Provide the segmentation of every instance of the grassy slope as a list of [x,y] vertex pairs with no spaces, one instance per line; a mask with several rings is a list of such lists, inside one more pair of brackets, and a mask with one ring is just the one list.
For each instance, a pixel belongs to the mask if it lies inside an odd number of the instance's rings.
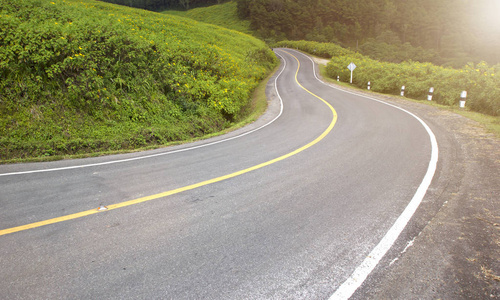
[[253,33],[250,27],[250,22],[247,20],[241,20],[237,15],[237,4],[235,0],[218,5],[213,5],[213,6],[197,8],[186,11],[172,11],[168,10],[163,12],[165,14],[181,16],[193,19],[198,21],[207,23],[252,35]]
[[6,0],[0,3],[0,113],[0,160],[44,156],[57,156],[134,148],[188,139],[222,130],[242,118],[252,91],[278,62],[263,42],[236,32],[178,17],[170,16],[87,0],[22,1]]

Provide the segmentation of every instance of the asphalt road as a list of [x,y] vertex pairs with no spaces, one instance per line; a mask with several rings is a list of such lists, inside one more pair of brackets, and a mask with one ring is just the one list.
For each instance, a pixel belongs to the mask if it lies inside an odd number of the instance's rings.
[[[190,144],[140,153],[48,163],[0,165],[0,231],[0,276],[0,299],[270,299],[326,299],[332,296],[369,257],[414,197],[427,174],[433,151],[429,134],[419,120],[398,108],[328,86],[315,78],[312,60],[293,50],[276,49],[283,62],[282,68],[268,84],[269,110],[256,123],[225,136]],[[124,201],[127,206],[84,216],[79,214],[102,206],[113,208]],[[10,233],[4,230],[42,221],[33,228]],[[61,217],[73,214],[79,217],[64,221]],[[42,225],[52,218],[55,224]],[[225,141],[242,133],[246,135]],[[188,186],[184,192],[175,190]],[[137,204],[125,202],[137,199]],[[46,172],[30,171],[52,169]]]

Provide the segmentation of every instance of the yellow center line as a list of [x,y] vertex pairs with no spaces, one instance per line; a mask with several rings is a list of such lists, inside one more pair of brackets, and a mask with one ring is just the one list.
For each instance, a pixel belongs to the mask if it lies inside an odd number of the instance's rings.
[[106,210],[93,209],[76,213],[24,225],[0,230],[0,236],[52,224],[79,218],[106,211],[112,210],[129,206],[169,196],[194,189],[238,176],[270,165],[286,159],[311,147],[316,144],[328,135],[333,128],[337,120],[337,115],[335,109],[326,101],[308,90],[300,84],[297,78],[300,67],[300,63],[297,57],[286,51],[285,52],[291,56],[299,63],[295,75],[295,80],[299,86],[310,94],[319,99],[329,107],[332,113],[332,121],[325,131],[313,141],[299,148],[294,151],[279,157],[257,165],[229,174],[194,184],[160,193],[135,199],[114,204],[108,205]]

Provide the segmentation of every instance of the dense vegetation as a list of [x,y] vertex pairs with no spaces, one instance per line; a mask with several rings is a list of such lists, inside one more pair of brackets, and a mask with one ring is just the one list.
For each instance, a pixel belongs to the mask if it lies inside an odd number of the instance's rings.
[[251,92],[277,63],[276,58],[264,43],[247,35],[186,19],[88,0],[1,0],[0,5],[0,132],[0,159],[6,159],[45,155],[71,154],[106,150],[127,149],[154,144],[160,144],[202,135],[223,129],[239,118],[242,108],[247,104]]
[[219,5],[212,5],[214,6],[196,8],[185,11],[179,10],[167,10],[162,13],[183,16],[199,21],[219,26],[230,29],[249,34],[253,34],[253,32],[250,28],[250,21],[240,19],[237,14],[237,3],[234,1],[230,1]]
[[275,46],[295,48],[323,57],[331,59],[327,66],[327,74],[331,79],[340,76],[340,81],[349,82],[350,78],[350,72],[346,67],[353,61],[357,67],[354,72],[353,84],[361,88],[367,88],[367,82],[371,82],[371,90],[382,93],[399,94],[401,86],[405,85],[405,96],[417,99],[425,99],[431,86],[435,88],[433,101],[446,105],[456,105],[460,98],[460,93],[464,90],[468,91],[467,107],[475,111],[496,116],[500,115],[500,65],[491,68],[484,62],[476,64],[470,63],[461,69],[446,68],[429,63],[411,62],[404,62],[399,64],[377,61],[334,44],[305,41],[282,41]]
[[168,9],[177,9],[188,10],[192,8],[211,5],[218,4],[225,2],[225,0],[102,0],[109,3],[122,5],[154,11],[158,11]]
[[483,60],[493,65],[500,62],[500,0],[490,0],[458,1],[454,0],[238,0],[238,10],[240,17],[250,20],[252,29],[258,32],[260,36],[272,40],[310,40],[322,42],[332,42],[361,51],[372,58],[395,62],[399,62],[410,59],[460,67],[471,61],[476,63]]

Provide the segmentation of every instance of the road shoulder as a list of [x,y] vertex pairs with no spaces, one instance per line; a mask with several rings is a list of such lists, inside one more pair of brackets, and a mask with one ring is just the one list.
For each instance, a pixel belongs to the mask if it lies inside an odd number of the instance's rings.
[[405,108],[422,118],[436,134],[440,150],[438,171],[424,201],[406,230],[400,236],[399,241],[353,298],[370,299],[500,299],[500,140],[476,122],[454,113],[424,104],[386,95],[373,96],[370,92],[368,95]]

